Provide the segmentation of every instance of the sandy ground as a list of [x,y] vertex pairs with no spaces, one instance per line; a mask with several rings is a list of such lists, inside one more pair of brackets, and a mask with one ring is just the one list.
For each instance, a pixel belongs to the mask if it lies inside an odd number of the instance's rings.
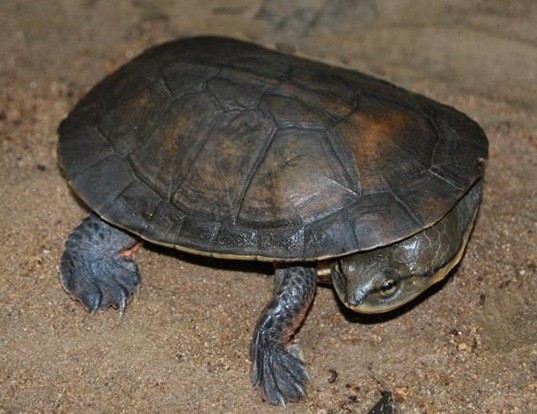
[[144,248],[136,255],[144,278],[143,290],[121,321],[114,310],[90,315],[61,289],[57,267],[65,236],[87,213],[70,192],[58,169],[55,151],[59,121],[91,85],[148,46],[177,37],[198,34],[223,34],[247,39],[371,73],[459,108],[481,123],[491,141],[483,206],[466,256],[452,278],[408,308],[386,318],[361,317],[342,310],[331,289],[322,288],[297,339],[310,366],[309,399],[287,407],[287,413],[366,413],[380,398],[382,389],[391,391],[400,413],[537,413],[537,134],[537,3],[532,0],[505,1],[427,0],[198,1],[2,0],[0,6],[0,298],[0,413],[164,413],[189,412],[218,413],[285,412],[264,404],[249,383],[248,348],[252,329],[272,287],[269,267],[211,261],[156,248]]

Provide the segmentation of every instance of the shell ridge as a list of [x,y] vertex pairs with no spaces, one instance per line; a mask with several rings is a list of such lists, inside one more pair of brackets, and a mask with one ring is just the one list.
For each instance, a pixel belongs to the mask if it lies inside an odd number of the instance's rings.
[[94,167],[103,161],[118,154],[113,151],[105,156],[105,157],[101,158],[79,170],[74,171],[69,174],[68,178],[70,182],[74,181],[76,178],[83,174],[90,169]]
[[278,128],[273,127],[271,134],[269,138],[266,143],[260,151],[256,158],[256,160],[247,175],[246,183],[244,184],[237,202],[238,207],[235,214],[232,218],[232,222],[235,223],[237,219],[241,212],[244,200],[259,168],[265,158],[271,147],[275,139]]
[[94,126],[95,129],[109,145],[110,147],[116,155],[120,155],[120,153],[117,149],[113,142],[103,130],[99,123],[96,123]]
[[443,181],[452,187],[459,191],[465,191],[465,189],[457,185],[456,183],[440,174],[441,170],[436,167],[437,166],[433,166],[426,170],[439,179]]
[[168,93],[171,97],[175,97],[175,95],[173,91],[168,82],[167,76],[165,75],[161,66],[159,66],[158,69],[159,77],[159,81],[164,87],[164,88]]
[[110,205],[120,199],[127,208],[129,207],[121,200],[122,195],[133,185],[137,178],[133,177],[133,179],[127,184],[126,184],[124,188],[110,200],[100,208],[102,211],[106,211]]
[[[346,188],[356,196],[362,195],[362,187],[360,177],[360,171],[359,167],[356,162],[351,162],[354,167],[355,178],[351,172],[349,166],[343,160],[341,155],[336,148],[334,144],[332,134],[328,134],[324,131],[322,131],[322,135],[327,143],[328,146],[338,161],[344,172],[347,179],[349,183],[355,185],[355,189],[350,188]],[[332,129],[329,130],[333,133]]]
[[415,215],[411,209],[392,189],[388,189],[388,191],[393,197],[396,201],[406,212],[411,218],[418,226],[422,227],[424,226],[424,222]]
[[158,195],[161,199],[164,199],[164,196],[159,188],[149,180],[147,180],[144,176],[144,174],[139,171],[137,166],[136,165],[132,160],[130,156],[127,156],[124,160],[130,167],[132,171],[135,176],[135,178],[145,185]]
[[148,141],[152,139],[155,131],[159,126],[161,121],[165,118],[174,102],[176,102],[176,99],[174,99],[168,103],[167,107],[163,110],[161,115],[159,116],[157,121],[156,121],[154,126],[144,138],[139,141],[138,145],[134,146],[132,150],[127,153],[127,157],[131,157],[135,153],[141,148],[146,145]]
[[[170,181],[167,194],[167,199],[170,204],[173,204],[171,199],[173,195],[177,196],[180,193],[186,178],[190,172],[197,159],[199,158],[203,150],[207,143],[210,139],[214,129],[216,123],[219,118],[218,116],[214,116],[211,121],[211,124],[205,135],[204,140],[202,144],[199,149],[190,161],[188,166],[184,172],[181,177],[179,177],[180,173],[178,171],[174,173],[172,178]],[[177,181],[174,186],[175,179]]]

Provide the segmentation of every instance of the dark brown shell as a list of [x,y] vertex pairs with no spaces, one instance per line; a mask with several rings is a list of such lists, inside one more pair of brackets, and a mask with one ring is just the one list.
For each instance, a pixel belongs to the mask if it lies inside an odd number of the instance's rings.
[[358,72],[346,70],[279,53],[255,45],[230,39],[205,37],[180,40],[152,48],[96,85],[60,125],[59,160],[75,192],[103,218],[154,242],[209,254],[263,259],[306,260],[336,256],[385,245],[410,236],[440,220],[482,175],[489,142],[480,127],[463,113]]

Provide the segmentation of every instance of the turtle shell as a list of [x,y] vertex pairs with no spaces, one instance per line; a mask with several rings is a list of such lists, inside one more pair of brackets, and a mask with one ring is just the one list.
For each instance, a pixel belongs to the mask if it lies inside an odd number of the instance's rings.
[[59,128],[59,161],[73,189],[91,209],[108,221],[153,242],[213,256],[266,260],[311,260],[339,256],[396,242],[436,223],[462,198],[482,175],[489,142],[478,124],[454,109],[359,72],[347,70],[280,53],[242,41],[213,37],[185,38],[150,49],[100,82],[78,103]]

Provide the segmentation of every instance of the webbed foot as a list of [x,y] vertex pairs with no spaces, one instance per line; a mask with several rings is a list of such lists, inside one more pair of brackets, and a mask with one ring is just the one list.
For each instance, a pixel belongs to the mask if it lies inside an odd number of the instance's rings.
[[252,381],[255,386],[259,387],[266,401],[274,405],[285,405],[285,401],[296,401],[306,396],[305,384],[307,379],[306,375],[304,362],[295,356],[285,348],[282,344],[277,342],[260,340],[255,347],[254,363],[252,377]]
[[306,314],[315,294],[316,278],[314,269],[307,267],[291,267],[276,269],[275,280],[275,289],[273,298],[266,308],[257,325],[251,347],[252,369],[252,383],[259,388],[268,403],[276,405],[285,405],[285,401],[297,401],[306,396],[306,385],[307,377],[304,363],[299,356],[300,352],[296,345],[287,345],[293,334],[297,330]]
[[82,302],[85,307],[92,312],[98,309],[105,309],[111,306],[118,308],[122,313],[133,295],[139,290],[140,282],[137,265],[128,256],[139,241],[129,234],[104,222],[97,216],[92,214],[73,230],[66,241],[65,250],[61,258],[60,271],[63,285],[72,297]]

